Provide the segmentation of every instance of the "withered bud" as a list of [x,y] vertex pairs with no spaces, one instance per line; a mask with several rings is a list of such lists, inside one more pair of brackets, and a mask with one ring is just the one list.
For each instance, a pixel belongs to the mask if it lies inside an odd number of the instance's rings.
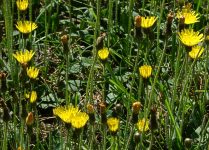
[[134,25],[135,23],[135,27],[140,28],[141,26],[141,16],[136,16],[135,18]]
[[87,113],[89,114],[93,114],[94,112],[94,106],[90,104],[87,104]]
[[123,106],[122,105],[118,103],[119,104],[116,104],[115,108],[117,113],[119,114],[122,113]]
[[5,102],[4,99],[0,98],[0,105],[3,109],[3,121],[8,122],[11,118],[10,111]]
[[0,72],[0,78],[1,80],[6,79],[7,74],[4,72]]
[[134,114],[138,114],[140,109],[141,109],[142,106],[140,102],[134,102],[132,105],[132,110]]
[[192,144],[192,139],[188,138],[185,138],[184,143],[184,144],[187,149],[191,148]]
[[138,132],[137,131],[134,135],[134,140],[135,144],[138,144],[140,142],[141,134]]
[[0,77],[1,85],[0,89],[2,92],[6,92],[7,88],[6,80],[7,74],[4,72],[0,72]]
[[179,20],[179,31],[180,31],[185,28],[185,17],[183,16],[181,16]]
[[69,36],[67,35],[63,35],[61,38],[61,42],[64,44],[68,44]]
[[175,13],[171,12],[167,15],[167,24],[172,24],[173,18],[174,18],[174,14]]
[[29,112],[26,118],[26,124],[27,126],[31,126],[34,122],[34,117],[33,112]]
[[158,128],[157,117],[157,108],[158,107],[154,106],[151,108],[150,114],[151,112],[150,125],[150,129],[153,131],[157,129]]
[[103,102],[102,101],[99,105],[100,109],[100,113],[102,114],[106,113],[106,104]]
[[104,44],[104,39],[106,35],[106,33],[102,33],[97,39],[96,44],[96,49],[99,50],[103,48]]

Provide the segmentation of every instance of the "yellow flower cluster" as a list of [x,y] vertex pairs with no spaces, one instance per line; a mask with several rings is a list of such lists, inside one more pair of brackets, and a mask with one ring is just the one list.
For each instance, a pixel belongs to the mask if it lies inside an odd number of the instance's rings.
[[71,105],[67,106],[61,106],[54,109],[53,108],[53,113],[54,115],[59,117],[63,122],[70,124],[75,128],[78,129],[84,127],[87,122],[89,118],[88,114],[87,114],[84,112],[79,111],[78,107],[75,107]]
[[25,11],[28,7],[28,3],[29,5],[28,0],[18,0],[16,1],[17,7],[20,11]]
[[140,67],[139,68],[139,72],[142,77],[145,78],[145,79],[150,77],[152,72],[152,67],[148,65],[144,65]]
[[24,34],[28,34],[34,30],[38,27],[36,23],[29,21],[18,21],[16,25],[16,27],[20,32]]
[[16,52],[16,54],[13,54],[13,55],[19,63],[23,65],[27,65],[27,64],[32,58],[35,53],[33,50],[27,51],[29,50],[25,50],[25,51]]
[[30,103],[32,103],[36,102],[37,98],[37,92],[35,91],[33,91],[30,93],[25,94],[25,96],[28,100],[29,98]]
[[108,48],[103,48],[98,51],[98,55],[101,60],[106,60],[107,59],[109,55],[109,51]]

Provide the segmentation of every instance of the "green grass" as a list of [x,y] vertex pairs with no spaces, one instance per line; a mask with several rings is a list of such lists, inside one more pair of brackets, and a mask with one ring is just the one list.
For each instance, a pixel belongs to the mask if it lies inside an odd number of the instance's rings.
[[[179,19],[175,16],[187,2],[191,2],[191,8],[199,14],[199,22],[189,25],[185,25],[185,29],[189,28],[204,34],[204,38],[209,35],[208,26],[209,0],[181,1],[160,0],[143,0],[139,1],[133,0],[46,0],[29,0],[29,7],[23,12],[19,11],[15,0],[2,0],[0,4],[0,147],[4,150],[14,150],[19,148],[36,150],[55,149],[65,150],[70,149],[109,149],[113,150],[128,149],[163,149],[180,150],[184,149],[199,150],[205,150],[209,148],[208,119],[209,115],[208,74],[209,70],[208,43],[205,39],[198,44],[205,50],[199,58],[193,60],[189,55],[189,50],[181,41],[178,34],[180,30]],[[86,105],[91,104],[94,108],[95,121],[89,120],[78,135],[74,128],[53,114],[54,107],[62,106],[70,104],[77,105],[82,112],[89,113]],[[41,70],[36,80],[29,79],[23,67],[13,58],[13,53],[25,49],[34,50],[35,54],[28,65],[37,67]],[[30,33],[27,37],[18,31],[15,25],[18,20],[29,20],[37,23],[38,28]],[[154,16],[158,18],[150,29],[138,29],[135,24],[135,19],[137,15],[144,16]],[[110,132],[105,119],[113,116],[120,119],[119,128],[115,135]],[[139,67],[149,64],[152,68],[152,75],[145,80],[139,73]],[[137,129],[136,122],[144,117],[149,123],[149,131],[142,132]],[[98,57],[99,46],[108,48],[110,53],[107,60],[103,61]],[[25,94],[31,91],[36,91],[38,96],[36,103],[32,104],[25,98]],[[133,102],[140,102],[142,106],[134,121]],[[29,112],[34,112],[34,123],[30,126],[26,125],[26,118]],[[171,12],[175,13],[171,25],[171,32],[166,32],[168,27],[167,16]],[[105,113],[100,113],[101,103],[106,104]],[[67,35],[68,39],[67,43],[63,44],[63,35]],[[152,129],[153,125],[157,124],[157,129]],[[99,38],[104,39],[99,42]]]

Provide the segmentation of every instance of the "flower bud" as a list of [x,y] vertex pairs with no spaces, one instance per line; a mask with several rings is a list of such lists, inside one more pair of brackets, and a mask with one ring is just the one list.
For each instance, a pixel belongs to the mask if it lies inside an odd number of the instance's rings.
[[184,144],[187,149],[191,148],[192,144],[192,139],[188,138],[185,138],[184,143]]
[[138,132],[137,131],[134,135],[134,140],[135,144],[138,144],[140,142],[141,134]]
[[32,112],[29,112],[26,118],[26,124],[27,126],[31,126],[34,122],[34,116]]
[[141,109],[142,106],[140,102],[134,102],[132,105],[132,110],[134,114],[138,114],[140,109]]
[[150,114],[151,112],[150,124],[150,128],[152,131],[156,130],[158,126],[157,119],[157,107],[153,106],[151,109]]
[[92,125],[95,121],[95,116],[94,111],[95,113],[94,108],[94,106],[90,104],[87,104],[87,112],[89,116],[90,125],[91,123]]

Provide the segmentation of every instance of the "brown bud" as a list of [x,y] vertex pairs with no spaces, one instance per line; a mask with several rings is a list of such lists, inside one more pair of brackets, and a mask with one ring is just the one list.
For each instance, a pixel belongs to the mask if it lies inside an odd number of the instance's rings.
[[96,49],[99,50],[103,48],[104,44],[104,39],[106,35],[106,33],[102,33],[97,39],[96,44]]
[[100,113],[102,114],[106,113],[106,104],[103,102],[102,101],[99,105],[100,109]]
[[179,31],[180,31],[185,28],[185,18],[186,17],[182,16],[179,21]]
[[3,110],[3,121],[8,122],[11,118],[10,111],[5,102],[4,99],[0,98],[0,106],[2,106]]
[[67,35],[63,35],[61,38],[61,42],[64,44],[68,44],[69,36]]
[[140,28],[141,26],[141,16],[136,16],[135,18],[135,22],[134,23],[136,28]]
[[192,144],[192,139],[188,138],[185,138],[184,143],[184,144],[187,149],[191,148]]
[[158,128],[157,117],[157,108],[158,107],[154,106],[151,108],[150,114],[151,112],[150,125],[150,129],[153,131],[157,129]]
[[34,116],[32,112],[29,112],[26,118],[26,124],[27,126],[31,126],[34,122]]
[[87,104],[87,113],[89,114],[93,114],[94,112],[94,106],[90,104]]
[[7,88],[6,80],[7,74],[4,72],[0,72],[0,76],[1,86],[0,88],[2,92],[6,92]]
[[134,102],[132,105],[132,110],[134,114],[138,114],[140,109],[141,109],[142,106],[140,102]]
[[134,135],[134,140],[135,144],[138,144],[140,142],[141,134],[138,132],[137,131]]

